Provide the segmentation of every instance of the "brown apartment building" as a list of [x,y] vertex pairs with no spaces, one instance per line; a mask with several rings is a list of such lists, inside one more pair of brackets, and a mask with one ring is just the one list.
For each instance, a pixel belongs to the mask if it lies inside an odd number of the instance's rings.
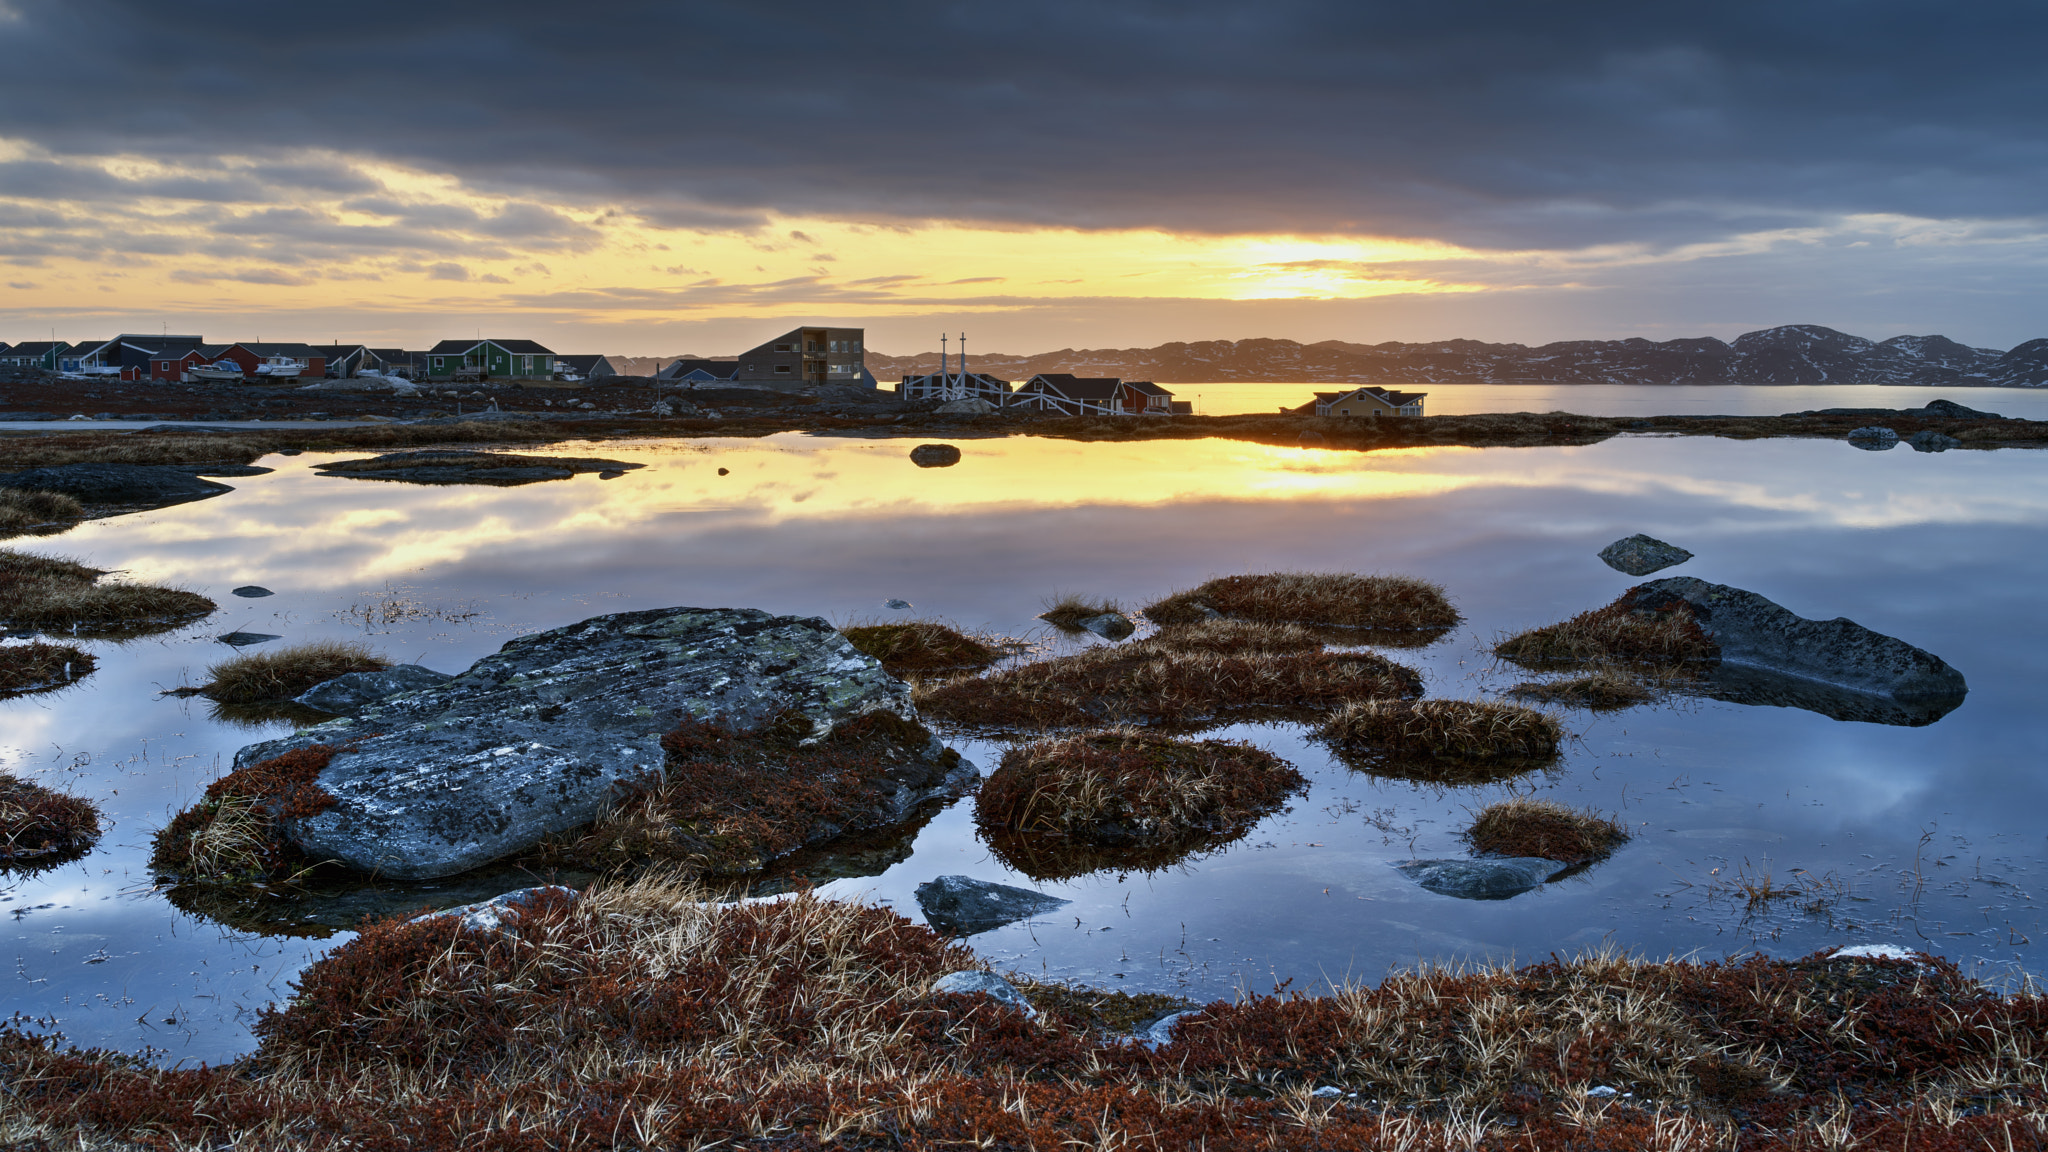
[[739,355],[735,380],[799,388],[830,384],[860,386],[864,381],[864,328],[804,327],[789,332]]

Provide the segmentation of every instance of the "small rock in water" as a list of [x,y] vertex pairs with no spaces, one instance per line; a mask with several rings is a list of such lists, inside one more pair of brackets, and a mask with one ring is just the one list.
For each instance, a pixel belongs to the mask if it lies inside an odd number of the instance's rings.
[[980,880],[962,875],[946,875],[918,885],[915,896],[928,922],[942,930],[963,936],[977,934],[1062,907],[1071,901],[1027,889]]
[[724,476],[729,474],[729,468],[721,467],[717,469],[717,475]]
[[237,647],[254,645],[283,638],[279,635],[263,634],[237,631],[217,637],[220,642]]
[[1838,950],[1829,956],[1829,960],[1844,959],[1877,959],[1903,961],[1918,963],[1917,957],[1907,949],[1894,944],[1866,944],[1847,947]]
[[961,451],[955,446],[948,444],[926,444],[915,447],[909,454],[913,463],[922,468],[949,467],[958,463],[962,457]]
[[426,913],[413,919],[417,921],[446,917],[459,917],[464,928],[481,931],[502,931],[507,914],[521,912],[543,893],[560,893],[573,900],[580,895],[573,889],[557,885],[544,885],[512,891],[489,900]]
[[1963,442],[1958,439],[1929,429],[1920,431],[1909,438],[1907,442],[1916,452],[1941,452],[1961,447]]
[[885,608],[899,611],[912,609],[913,605],[909,602],[898,598],[890,598],[884,602]]
[[364,707],[402,693],[435,686],[453,680],[453,676],[416,665],[398,665],[387,669],[346,674],[321,683],[295,699],[295,703],[338,715],[354,715]]
[[1633,576],[1642,576],[1690,560],[1694,555],[1688,551],[1640,533],[1611,543],[1598,553],[1599,558],[1611,568]]
[[1505,899],[1533,889],[1568,869],[1568,865],[1552,860],[1530,857],[1491,859],[1436,859],[1405,861],[1394,865],[1398,870],[1431,892],[1464,899]]
[[271,590],[258,586],[251,585],[236,588],[231,591],[233,595],[246,598],[257,598],[266,597],[274,594]]
[[599,480],[608,480],[620,477],[626,474],[622,471],[618,470],[603,470],[598,473]]
[[972,970],[963,970],[940,977],[932,986],[932,993],[971,994],[982,995],[1018,1009],[1028,1018],[1035,1018],[1038,1012],[1015,987],[1005,980],[991,973]]
[[1879,426],[1867,426],[1852,430],[1846,436],[1851,445],[1864,450],[1875,451],[1887,450],[1895,446],[1900,438],[1892,428]]
[[1131,635],[1135,630],[1135,624],[1121,613],[1112,612],[1090,617],[1077,622],[1077,627],[1111,640],[1121,640]]

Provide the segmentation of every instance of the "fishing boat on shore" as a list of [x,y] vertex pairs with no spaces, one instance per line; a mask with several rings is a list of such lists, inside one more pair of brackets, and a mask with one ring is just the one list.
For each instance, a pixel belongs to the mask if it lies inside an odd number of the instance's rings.
[[230,359],[223,359],[208,365],[198,366],[185,370],[184,377],[187,382],[217,383],[222,382],[238,382],[244,379],[242,366]]
[[266,357],[258,363],[254,371],[255,377],[260,380],[296,380],[304,370],[305,366],[292,357],[274,355]]

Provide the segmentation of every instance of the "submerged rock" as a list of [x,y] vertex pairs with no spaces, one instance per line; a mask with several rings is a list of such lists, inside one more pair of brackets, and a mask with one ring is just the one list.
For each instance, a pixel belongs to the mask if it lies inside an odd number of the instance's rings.
[[1963,442],[1959,439],[1928,429],[1916,433],[1906,441],[1917,452],[1941,452],[1961,447]]
[[1657,610],[1677,600],[1687,605],[1697,623],[1718,647],[1722,664],[1754,667],[1909,703],[1959,701],[1968,690],[1962,674],[1933,654],[1843,618],[1821,621],[1804,618],[1753,592],[1687,577],[1673,577],[1642,584],[1624,597],[1637,609]]
[[1023,888],[980,880],[961,875],[946,875],[919,885],[916,890],[917,902],[931,926],[961,936],[975,935],[1070,904],[1069,900]]
[[930,991],[939,993],[982,995],[1018,1010],[1028,1018],[1035,1018],[1038,1012],[1023,995],[1007,981],[991,973],[974,970],[965,970],[944,975],[934,982]]
[[1135,633],[1135,624],[1124,614],[1117,612],[1109,612],[1076,621],[1076,627],[1110,640],[1122,640]]
[[234,588],[231,594],[245,598],[260,598],[270,596],[274,594],[271,590],[260,586],[251,585]]
[[426,913],[413,918],[417,921],[447,917],[458,917],[463,928],[480,931],[495,932],[503,930],[508,916],[519,914],[544,895],[559,894],[573,901],[580,895],[576,890],[558,885],[544,885],[514,890],[487,900]]
[[[340,748],[316,780],[337,802],[312,816],[284,821],[281,830],[306,856],[401,880],[452,875],[532,847],[546,835],[588,824],[623,788],[660,777],[665,760],[660,737],[688,718],[748,728],[778,717],[808,723],[815,741],[843,722],[877,710],[914,720],[908,687],[846,641],[828,621],[741,609],[672,608],[606,615],[512,641],[450,681],[364,706],[358,715],[239,750],[238,769],[313,744]],[[875,810],[899,818],[941,788],[892,781],[889,793],[872,798]]]
[[1895,446],[1900,438],[1892,428],[1877,426],[1867,426],[1851,430],[1846,437],[1851,445],[1861,449],[1874,451],[1887,450]]
[[1431,892],[1463,899],[1505,899],[1537,887],[1570,869],[1571,865],[1537,857],[1513,857],[1486,859],[1433,859],[1406,861],[1395,866],[1400,872]]
[[232,487],[196,477],[192,468],[110,463],[78,463],[34,468],[0,476],[0,487],[63,493],[88,504],[173,504],[212,497],[231,491]]
[[912,449],[909,455],[914,464],[922,468],[949,467],[958,463],[962,457],[960,449],[950,444],[923,444]]
[[454,679],[452,675],[415,665],[397,665],[385,669],[345,674],[317,685],[295,699],[295,703],[337,715],[355,715],[366,706],[403,693],[436,686]]
[[236,631],[216,637],[220,642],[236,647],[250,646],[280,639],[281,635],[255,633],[240,631]]
[[1961,695],[1902,701],[1886,696],[1753,666],[1724,664],[1712,667],[1700,675],[1674,682],[1673,691],[1740,705],[1799,708],[1836,720],[1901,726],[1925,726],[1942,718],[1963,702]]
[[1598,553],[1599,558],[1611,568],[1633,576],[1642,576],[1691,560],[1693,554],[1683,549],[1640,533],[1611,543]]

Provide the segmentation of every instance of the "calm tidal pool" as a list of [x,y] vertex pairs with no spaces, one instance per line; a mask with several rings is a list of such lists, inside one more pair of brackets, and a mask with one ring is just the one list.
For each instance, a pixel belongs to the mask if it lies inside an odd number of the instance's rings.
[[[950,872],[1040,888],[1074,902],[1059,913],[971,938],[978,952],[1024,974],[1207,998],[1381,974],[1420,961],[1535,959],[1608,944],[1649,954],[1803,953],[1828,945],[1886,940],[1944,955],[1989,977],[2041,971],[2048,937],[2033,891],[2048,853],[2039,696],[2048,679],[2048,622],[2038,605],[2039,557],[2048,554],[2048,458],[2031,450],[1863,453],[1839,442],[1624,438],[1579,448],[1333,452],[1212,441],[1087,444],[1026,438],[958,441],[966,458],[952,469],[916,469],[906,441],[790,435],[758,440],[569,444],[559,450],[647,464],[609,482],[591,476],[518,488],[427,487],[313,476],[319,454],[261,461],[276,469],[217,499],[85,525],[61,536],[11,544],[209,593],[223,607],[204,623],[127,644],[90,641],[101,668],[73,690],[0,703],[0,767],[98,800],[113,826],[91,856],[0,888],[7,1010],[86,1044],[215,1062],[249,1049],[253,1015],[346,934],[266,935],[179,910],[154,890],[146,862],[151,834],[227,767],[237,747],[287,730],[215,720],[206,701],[159,696],[232,653],[214,637],[239,629],[305,639],[364,637],[390,657],[455,673],[512,637],[615,611],[679,605],[749,607],[849,621],[886,616],[889,597],[967,627],[1053,641],[1033,616],[1058,592],[1114,597],[1131,607],[1219,574],[1294,569],[1405,573],[1442,582],[1467,622],[1431,648],[1388,654],[1423,671],[1431,696],[1488,695],[1527,677],[1485,653],[1497,634],[1602,605],[1632,583],[1593,555],[1616,537],[1645,531],[1698,554],[1673,571],[1754,590],[1812,618],[1843,616],[1934,651],[1970,680],[1963,706],[1922,728],[1837,721],[1807,710],[1687,699],[1607,715],[1561,712],[1576,737],[1557,768],[1507,784],[1444,790],[1353,773],[1292,725],[1217,729],[1272,749],[1311,777],[1312,789],[1236,844],[1168,871],[1037,883],[1006,868],[974,835],[971,798],[940,812],[903,842],[866,851],[864,874],[826,881],[825,892],[887,901],[916,920],[916,884]],[[1468,812],[1518,790],[1620,814],[1636,838],[1603,864],[1507,901],[1464,901],[1420,890],[1389,865],[1415,857],[1461,856]],[[1751,909],[1732,883],[1765,875],[1812,892]],[[955,740],[986,772],[1002,746]],[[246,583],[276,591],[262,600],[228,594]]]

